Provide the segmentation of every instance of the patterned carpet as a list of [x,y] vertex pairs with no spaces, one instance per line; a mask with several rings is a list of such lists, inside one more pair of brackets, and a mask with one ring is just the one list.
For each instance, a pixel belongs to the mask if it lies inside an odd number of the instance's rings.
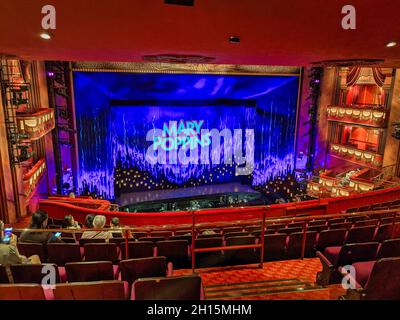
[[[344,290],[339,286],[331,286],[326,288],[314,287],[317,272],[323,269],[318,258],[310,258],[312,259],[279,261],[265,263],[262,270],[256,265],[199,269],[196,270],[202,278],[207,297],[207,290],[214,290],[215,286],[224,284],[222,291],[227,291],[231,288],[227,295],[231,294],[233,296],[225,299],[255,299],[259,300],[263,299],[274,300],[279,299],[283,300],[288,299],[301,299],[322,300],[337,299],[340,295],[344,294]],[[291,286],[285,288],[287,292],[279,292],[287,279],[295,279],[299,282],[304,282],[312,285],[311,290],[291,290]],[[276,287],[270,288],[271,292],[258,295],[247,293],[251,290],[251,286],[260,285],[255,283],[265,281],[265,286],[272,287],[271,283],[276,283]],[[235,297],[238,292],[234,286],[240,283],[247,283],[246,295]],[[173,275],[180,275],[191,274],[191,270],[175,270]]]

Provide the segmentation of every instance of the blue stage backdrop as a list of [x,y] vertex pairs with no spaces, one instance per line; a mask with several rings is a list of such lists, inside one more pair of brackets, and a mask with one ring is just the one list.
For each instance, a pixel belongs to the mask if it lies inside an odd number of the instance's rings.
[[236,181],[258,187],[264,186],[269,180],[293,170],[296,112],[299,78],[295,76],[250,76],[183,74],[145,74],[98,72],[74,72],[74,87],[79,150],[79,167],[78,178],[80,191],[89,191],[110,199],[117,197],[122,193],[230,182]]

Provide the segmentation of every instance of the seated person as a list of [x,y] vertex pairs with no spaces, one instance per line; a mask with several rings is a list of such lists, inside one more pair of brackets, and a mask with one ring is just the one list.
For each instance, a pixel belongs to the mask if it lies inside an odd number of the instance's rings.
[[64,228],[69,229],[81,229],[77,221],[75,221],[72,215],[66,215],[64,218]]
[[117,217],[113,217],[110,221],[110,228],[112,229],[121,228],[120,224],[119,223],[119,218]]
[[[83,232],[81,239],[105,239],[107,243],[109,239],[113,237],[112,233],[108,231],[96,231],[92,230],[94,231],[87,231]],[[102,215],[97,215],[94,217],[93,224],[93,228],[96,229],[103,229],[106,223],[106,217]]]
[[35,255],[28,258],[22,255],[20,255],[17,246],[17,238],[14,234],[12,235],[9,243],[4,243],[4,224],[0,219],[0,265],[4,265],[6,266],[16,264],[30,264],[28,263],[37,264],[41,263],[39,256]]
[[[52,232],[44,231],[39,231],[37,232],[29,230],[25,230],[27,231],[23,231],[20,237],[20,242],[40,243],[57,242],[64,242],[60,238],[55,236]],[[48,213],[39,210],[32,215],[31,222],[29,229],[46,229],[48,220]]]
[[93,214],[89,214],[86,216],[85,223],[85,227],[88,228],[93,228],[93,220],[95,216]]

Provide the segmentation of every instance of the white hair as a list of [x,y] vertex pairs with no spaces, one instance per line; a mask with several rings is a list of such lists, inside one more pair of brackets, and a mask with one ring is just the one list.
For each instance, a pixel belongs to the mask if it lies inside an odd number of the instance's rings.
[[96,228],[103,228],[106,222],[106,217],[103,215],[96,215],[94,218],[93,223],[93,227]]

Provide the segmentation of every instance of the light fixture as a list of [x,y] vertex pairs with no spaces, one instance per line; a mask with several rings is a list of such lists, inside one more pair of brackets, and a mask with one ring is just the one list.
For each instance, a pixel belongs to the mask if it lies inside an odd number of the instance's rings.
[[387,43],[386,46],[387,47],[389,48],[397,46],[397,42],[395,41],[391,41]]
[[45,40],[49,40],[51,39],[51,35],[50,34],[46,32],[42,32],[40,35],[41,38]]

